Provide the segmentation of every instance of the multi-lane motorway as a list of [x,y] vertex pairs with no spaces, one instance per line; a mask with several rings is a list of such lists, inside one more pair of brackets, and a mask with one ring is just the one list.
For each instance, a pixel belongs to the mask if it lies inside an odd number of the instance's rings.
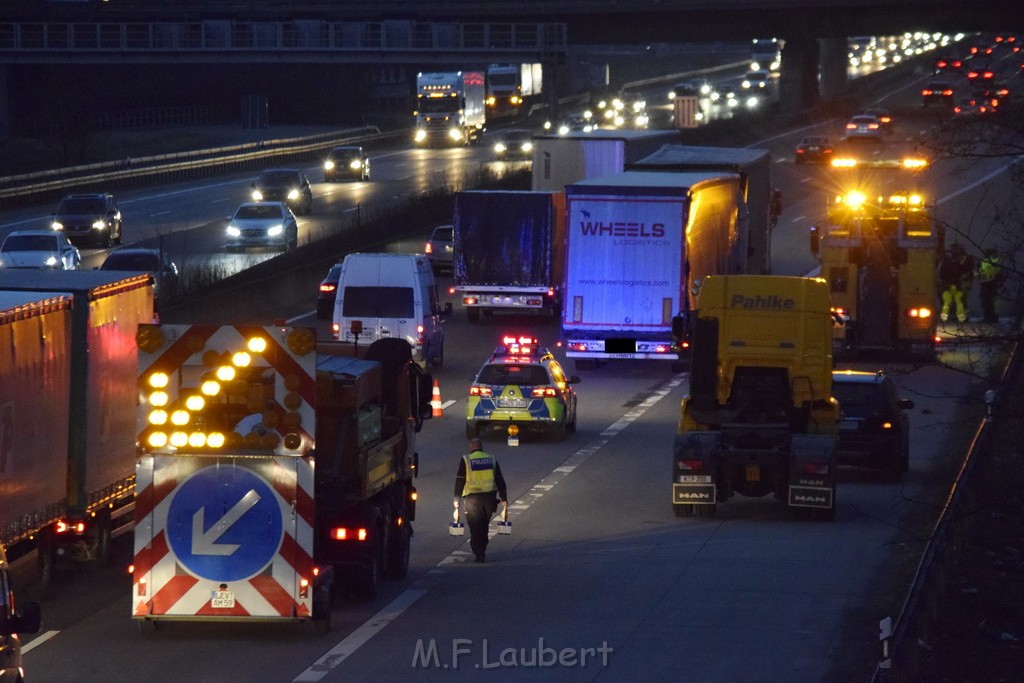
[[[322,636],[294,626],[251,624],[168,624],[154,632],[141,632],[130,619],[129,543],[118,546],[109,568],[58,578],[44,598],[44,633],[28,637],[27,676],[36,681],[591,680],[770,681],[864,680],[878,654],[875,625],[884,616],[895,615],[935,514],[948,490],[958,458],[976,426],[977,366],[984,344],[946,356],[951,365],[889,365],[904,395],[913,399],[910,470],[900,485],[861,470],[842,473],[835,523],[792,523],[773,499],[731,499],[713,519],[676,519],[670,508],[669,459],[680,399],[687,387],[686,373],[673,374],[667,364],[618,361],[581,375],[578,431],[562,443],[526,441],[514,448],[497,439],[487,442],[509,481],[514,534],[493,540],[486,565],[473,564],[465,540],[446,535],[455,467],[464,449],[465,392],[476,369],[506,330],[533,332],[550,344],[558,337],[557,325],[536,320],[497,318],[471,326],[457,308],[447,327],[445,367],[437,372],[446,412],[420,433],[420,497],[409,577],[388,586],[376,603],[336,603],[331,632]],[[262,257],[223,254],[224,217],[245,197],[251,178],[238,176],[121,195],[126,243],[162,239],[179,264],[208,262],[228,273]],[[300,244],[345,226],[346,216],[448,184],[458,186],[489,160],[488,149],[382,150],[373,155],[374,179],[371,183],[314,184],[315,211],[300,220]],[[1004,160],[938,162],[929,175],[941,220],[984,243],[996,242],[999,213],[1022,207]],[[786,209],[773,236],[774,268],[780,274],[805,274],[817,265],[808,248],[807,226],[822,216],[825,195],[834,191],[826,169],[791,165],[793,146],[810,131],[801,128],[762,142],[772,153]],[[327,329],[312,316],[315,284],[335,254],[311,254],[308,267],[207,302],[168,313],[169,317],[269,323],[278,317]],[[0,232],[45,224],[49,206],[0,215]],[[936,121],[929,116],[898,116],[894,140],[928,136]],[[398,225],[380,237],[388,250],[418,250],[422,239]],[[896,113],[918,105],[917,83],[909,83],[884,101]],[[85,267],[99,265],[102,252],[86,250]],[[819,129],[837,138],[842,121],[830,121]]]

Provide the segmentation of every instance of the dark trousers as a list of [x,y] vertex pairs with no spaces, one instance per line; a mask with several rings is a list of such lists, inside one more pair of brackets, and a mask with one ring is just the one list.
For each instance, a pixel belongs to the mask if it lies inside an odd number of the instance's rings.
[[995,308],[996,298],[998,294],[999,286],[998,280],[991,280],[987,281],[981,281],[979,287],[979,292],[981,303],[984,322],[995,323],[998,319]]
[[464,510],[470,533],[470,547],[476,557],[484,557],[488,541],[489,523],[496,509],[497,501],[495,493],[478,493],[470,494],[464,497]]

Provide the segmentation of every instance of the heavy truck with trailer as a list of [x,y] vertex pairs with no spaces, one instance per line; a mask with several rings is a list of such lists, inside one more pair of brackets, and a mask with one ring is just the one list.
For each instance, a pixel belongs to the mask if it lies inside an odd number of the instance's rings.
[[485,73],[481,71],[458,71],[454,72],[421,72],[417,74],[416,84],[417,96],[415,115],[414,141],[417,146],[443,146],[466,145],[476,141],[484,129],[486,116],[485,93]]
[[692,365],[689,392],[681,401],[681,414],[673,446],[672,501],[676,516],[714,517],[718,505],[736,494],[755,497],[771,494],[783,501],[795,518],[834,519],[836,500],[836,448],[840,408],[832,393],[832,328],[834,323],[827,283],[819,278],[747,275],[711,276],[700,283],[695,316],[689,321],[692,326]]
[[489,64],[486,73],[486,105],[489,115],[500,116],[513,116],[523,114],[527,106],[541,95],[543,69],[541,63],[515,63],[511,64]]
[[54,566],[104,565],[109,557],[111,540],[131,531],[134,521],[134,446],[133,429],[136,326],[154,319],[152,275],[89,271],[0,270],[0,296],[10,307],[0,334],[4,336],[0,374],[0,458],[4,465],[2,509],[3,539],[12,560],[23,565],[36,561],[31,573],[46,584]]
[[533,159],[531,173],[531,189],[535,191],[562,192],[569,185],[586,179],[624,171],[627,166],[644,158],[659,150],[662,146],[679,141],[679,133],[675,131],[619,131],[598,129],[588,133],[576,132],[564,135],[548,134],[534,136]]
[[674,323],[675,318],[686,318],[693,308],[693,285],[709,275],[759,272],[758,257],[751,256],[750,243],[766,243],[765,236],[751,236],[752,228],[767,229],[762,225],[755,226],[747,217],[761,211],[762,196],[747,196],[743,176],[730,170],[629,171],[581,181],[567,187],[566,258],[561,337],[568,358],[574,358],[577,369],[590,369],[607,359],[654,359],[676,361],[687,358],[689,343],[683,326]]
[[161,620],[208,620],[309,621],[328,629],[335,592],[343,589],[367,600],[375,597],[383,577],[401,578],[407,573],[417,492],[413,482],[418,460],[414,437],[430,414],[432,379],[413,362],[410,346],[402,339],[384,339],[365,345],[317,341],[314,329],[296,327],[145,325],[138,329],[137,488],[138,505],[132,595],[132,617],[149,626]]
[[840,190],[827,198],[825,221],[810,228],[810,249],[821,261],[821,276],[828,282],[832,303],[846,323],[834,329],[834,353],[838,358],[861,353],[883,353],[927,359],[935,357],[937,320],[935,309],[937,298],[936,268],[943,252],[943,231],[934,220],[934,204],[928,197],[921,175],[928,165],[927,160],[916,154],[897,152],[869,156],[841,153],[832,160],[832,173]]
[[560,315],[565,233],[565,209],[564,192],[474,191],[456,192],[454,206],[454,237],[453,292],[458,294],[470,322],[478,322],[481,315],[497,312],[546,314],[555,317]]

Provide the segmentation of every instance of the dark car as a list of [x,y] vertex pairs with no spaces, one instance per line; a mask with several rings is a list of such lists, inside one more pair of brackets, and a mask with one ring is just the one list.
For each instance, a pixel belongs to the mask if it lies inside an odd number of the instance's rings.
[[893,117],[890,111],[886,109],[877,107],[863,110],[859,113],[870,116],[875,116],[879,123],[881,128],[884,132],[891,133],[893,130]]
[[324,178],[326,182],[335,182],[343,178],[365,181],[370,180],[370,161],[368,156],[361,146],[339,146],[331,149],[324,163]]
[[446,224],[435,227],[425,243],[424,250],[435,272],[445,271],[452,272],[454,257],[454,225]]
[[811,136],[803,139],[797,146],[795,152],[795,163],[799,164],[808,163],[829,163],[833,155],[834,150],[828,137],[820,136]]
[[894,380],[882,371],[870,372],[844,370],[833,372],[833,395],[839,403],[841,411],[839,426],[838,462],[842,465],[857,465],[883,470],[895,479],[899,479],[909,466],[909,418],[905,411],[914,407],[913,401],[900,398]]
[[951,56],[940,56],[935,59],[934,64],[934,69],[936,73],[959,73],[964,63],[958,58]]
[[71,242],[77,245],[87,243],[98,246],[108,247],[112,244],[120,244],[122,240],[122,220],[121,213],[112,195],[108,193],[98,194],[72,194],[64,197],[53,214],[51,229],[63,231]]
[[291,169],[264,170],[252,185],[253,190],[251,196],[253,202],[276,201],[286,203],[292,211],[298,214],[307,214],[311,212],[313,199],[311,185],[303,171]]
[[316,301],[316,313],[318,318],[322,319],[326,319],[332,316],[336,298],[337,288],[342,268],[342,263],[337,263],[332,265],[327,274],[319,284]]
[[496,132],[494,139],[493,149],[496,160],[533,160],[533,134],[530,130],[512,129]]
[[115,250],[109,254],[101,266],[99,270],[110,271],[150,272],[154,277],[154,296],[158,303],[172,301],[177,294],[179,285],[179,272],[177,266],[166,253],[158,249],[135,247],[126,247]]
[[953,86],[947,81],[929,81],[922,89],[922,103],[925,107],[930,104],[936,104],[953,105],[954,91]]

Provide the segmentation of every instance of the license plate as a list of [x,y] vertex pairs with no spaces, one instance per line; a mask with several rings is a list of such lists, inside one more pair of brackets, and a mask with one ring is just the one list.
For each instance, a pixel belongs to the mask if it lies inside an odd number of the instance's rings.
[[233,609],[235,606],[235,595],[233,591],[215,591],[211,600],[211,607],[215,609]]
[[679,483],[702,483],[706,484],[711,483],[711,475],[681,475],[677,478]]
[[760,480],[760,471],[758,465],[748,465],[745,469],[745,475],[746,481],[752,482],[756,482]]
[[839,421],[839,428],[846,430],[857,430],[859,427],[859,421],[852,419],[845,419]]
[[529,404],[529,401],[525,399],[498,399],[495,404],[500,408],[527,408]]

